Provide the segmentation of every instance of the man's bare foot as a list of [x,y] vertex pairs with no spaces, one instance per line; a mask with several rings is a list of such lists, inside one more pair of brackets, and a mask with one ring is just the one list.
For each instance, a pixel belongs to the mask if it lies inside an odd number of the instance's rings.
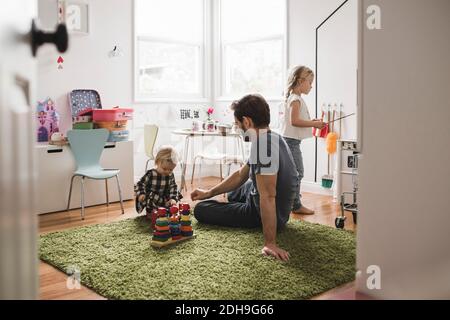
[[303,206],[301,208],[295,211],[293,211],[294,214],[311,215],[315,214],[315,211],[307,208]]

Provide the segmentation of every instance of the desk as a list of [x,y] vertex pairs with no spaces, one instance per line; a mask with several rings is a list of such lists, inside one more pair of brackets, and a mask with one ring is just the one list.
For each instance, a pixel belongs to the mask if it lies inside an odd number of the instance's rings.
[[186,174],[187,162],[188,153],[190,145],[190,140],[192,140],[196,137],[222,137],[226,138],[228,137],[234,139],[238,148],[241,152],[242,160],[245,161],[245,157],[244,142],[243,137],[238,133],[234,132],[226,133],[222,133],[218,131],[211,132],[205,131],[193,131],[190,129],[178,130],[172,131],[172,134],[185,136],[185,144],[183,152],[182,163],[182,171],[180,191],[184,189],[187,191],[186,183],[185,178]]

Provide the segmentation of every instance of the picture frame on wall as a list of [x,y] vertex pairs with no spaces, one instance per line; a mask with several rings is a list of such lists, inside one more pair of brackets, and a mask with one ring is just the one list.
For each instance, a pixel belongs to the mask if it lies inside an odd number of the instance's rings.
[[89,4],[85,2],[81,1],[63,0],[58,0],[58,23],[65,23],[67,28],[68,32],[72,34],[87,35],[89,34]]

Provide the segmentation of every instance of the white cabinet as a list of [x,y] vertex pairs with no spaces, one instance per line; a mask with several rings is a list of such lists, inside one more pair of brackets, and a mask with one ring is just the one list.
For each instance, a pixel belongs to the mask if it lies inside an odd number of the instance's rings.
[[339,140],[337,143],[337,162],[336,166],[337,172],[335,172],[335,182],[334,197],[336,201],[340,203],[341,195],[344,192],[354,192],[355,183],[357,187],[357,165],[357,157],[355,157],[355,153],[357,150],[357,144],[356,140]]
[[[70,180],[76,167],[73,155],[69,146],[58,147],[45,144],[38,144],[36,148],[38,162],[37,193],[36,205],[39,214],[66,210],[70,186]],[[101,165],[105,168],[109,168],[120,169],[119,179],[121,184],[123,200],[128,200],[133,199],[134,192],[133,187],[133,141],[126,141],[106,145],[101,157]],[[106,188],[104,180],[99,180],[85,179],[85,206],[97,205],[106,203]],[[80,178],[76,177],[74,180],[71,203],[70,209],[81,207],[80,201],[81,185]],[[109,201],[114,202],[119,201],[118,189],[115,178],[108,180]]]

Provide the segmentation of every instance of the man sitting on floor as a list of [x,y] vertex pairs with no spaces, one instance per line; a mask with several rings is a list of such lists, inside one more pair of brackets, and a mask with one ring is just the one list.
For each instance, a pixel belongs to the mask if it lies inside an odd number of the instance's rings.
[[290,151],[283,138],[269,129],[270,119],[270,109],[264,98],[258,95],[249,95],[236,102],[232,106],[236,123],[251,143],[250,157],[245,166],[214,187],[209,190],[196,189],[191,194],[192,201],[209,199],[217,195],[229,192],[228,197],[228,203],[222,203],[212,200],[200,202],[195,206],[194,215],[199,222],[216,225],[232,227],[254,228],[262,225],[264,237],[264,246],[261,253],[285,261],[289,260],[289,253],[276,245],[276,233],[288,222],[298,184],[298,174]]

